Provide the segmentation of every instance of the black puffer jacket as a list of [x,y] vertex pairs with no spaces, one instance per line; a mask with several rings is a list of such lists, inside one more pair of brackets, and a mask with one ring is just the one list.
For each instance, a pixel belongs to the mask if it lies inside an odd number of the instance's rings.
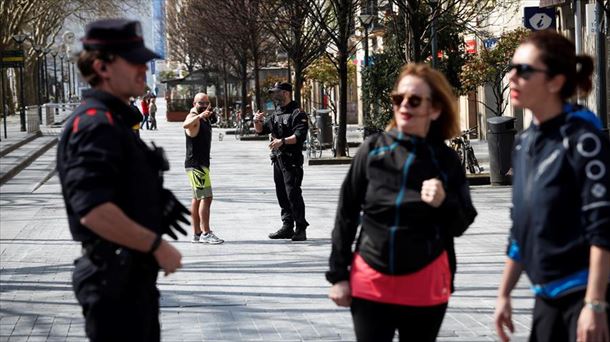
[[[358,227],[362,227],[356,248],[365,261],[378,271],[388,274],[405,274],[417,271],[439,256],[444,249],[448,252],[453,274],[456,266],[453,244],[453,237],[461,235],[474,220],[476,212],[472,204],[464,172],[455,153],[440,140],[431,141],[406,135],[395,130],[373,136],[364,142],[353,161],[341,189],[335,225],[332,235],[332,250],[330,258],[330,269],[325,275],[331,283],[349,279],[349,270],[353,255],[352,247]],[[442,181],[447,195],[445,201],[438,209],[423,202],[420,194],[423,181],[436,177]]]

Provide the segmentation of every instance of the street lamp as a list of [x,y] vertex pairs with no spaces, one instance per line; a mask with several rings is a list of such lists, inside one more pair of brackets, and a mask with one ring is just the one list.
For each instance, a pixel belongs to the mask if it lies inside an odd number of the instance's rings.
[[36,53],[36,62],[37,66],[36,73],[37,77],[36,78],[38,106],[38,110],[39,118],[40,122],[42,122],[42,107],[41,91],[42,85],[41,76],[42,78],[41,68],[42,66],[40,62],[40,56],[43,50],[42,46],[39,44],[33,44],[33,48]]
[[437,44],[436,21],[437,16],[436,11],[438,4],[438,0],[429,0],[430,5],[432,14],[431,31],[431,43],[432,63],[432,67],[436,69],[438,65],[438,60],[437,51],[438,49]]
[[[368,29],[375,17],[375,15],[371,14],[369,8],[365,11],[361,11],[359,18],[361,24],[364,30],[364,38],[363,42],[364,56],[364,64],[362,69],[361,67],[362,73],[361,78],[362,86],[364,83],[364,72],[368,69],[369,63]],[[363,132],[363,136],[365,139],[368,135],[368,128],[367,121],[369,106],[363,104],[362,122],[364,127]]]
[[[25,107],[24,94],[24,76],[23,78],[24,68],[22,64],[20,67],[20,100],[21,104],[20,125],[21,131],[26,131]],[[19,46],[19,50],[23,51],[22,45],[29,36],[25,34],[17,34],[12,36],[12,38]]]
[[44,67],[43,74],[44,83],[45,87],[44,88],[44,92],[45,102],[49,102],[49,93],[50,95],[48,80],[48,71],[47,60],[47,56],[51,51],[51,49],[47,47],[43,49],[44,60],[43,67]]
[[57,73],[56,62],[56,58],[59,52],[57,48],[53,46],[50,53],[53,58],[53,73],[54,77],[53,82],[54,88],[53,86],[54,92],[54,101],[56,104],[58,100],[57,91]]
[[65,103],[65,83],[64,64],[65,52],[62,50],[59,55],[60,59],[61,81],[60,86],[61,84],[61,91],[60,89],[62,100],[62,102]]

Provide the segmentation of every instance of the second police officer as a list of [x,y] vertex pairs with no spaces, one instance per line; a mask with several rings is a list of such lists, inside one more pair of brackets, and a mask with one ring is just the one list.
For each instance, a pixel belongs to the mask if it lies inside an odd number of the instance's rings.
[[277,82],[269,91],[276,106],[276,110],[267,119],[260,110],[254,117],[254,123],[257,134],[271,134],[272,139],[269,145],[273,165],[276,194],[281,210],[282,227],[268,236],[272,239],[290,239],[294,241],[305,241],[308,223],[305,218],[305,207],[302,195],[301,185],[303,177],[303,161],[302,148],[308,132],[308,121],[307,114],[301,110],[296,102],[292,100],[292,87],[289,83]]

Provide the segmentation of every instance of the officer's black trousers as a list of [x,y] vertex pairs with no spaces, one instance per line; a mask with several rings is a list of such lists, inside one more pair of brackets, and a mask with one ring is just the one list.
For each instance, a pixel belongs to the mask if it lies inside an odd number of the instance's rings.
[[120,291],[110,290],[103,284],[107,284],[108,271],[103,267],[99,268],[91,264],[87,257],[83,257],[77,260],[73,280],[73,284],[76,297],[82,307],[85,320],[85,330],[88,338],[93,342],[104,341],[160,341],[159,306],[159,293],[156,287],[156,279],[159,268],[155,265],[135,263],[130,268],[128,280],[124,285],[120,287]]
[[296,229],[304,229],[309,225],[305,219],[305,207],[302,195],[301,186],[303,175],[303,169],[301,164],[294,163],[284,158],[278,157],[273,164],[274,168],[274,179],[277,197],[281,210],[281,216],[284,227],[292,228],[296,224]]

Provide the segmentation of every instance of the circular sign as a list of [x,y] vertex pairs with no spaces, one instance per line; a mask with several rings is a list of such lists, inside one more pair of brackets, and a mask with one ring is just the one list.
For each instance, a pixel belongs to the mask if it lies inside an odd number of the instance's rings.
[[545,13],[536,13],[536,14],[532,16],[529,20],[530,25],[536,30],[544,30],[550,28],[551,25],[553,21],[551,17]]

